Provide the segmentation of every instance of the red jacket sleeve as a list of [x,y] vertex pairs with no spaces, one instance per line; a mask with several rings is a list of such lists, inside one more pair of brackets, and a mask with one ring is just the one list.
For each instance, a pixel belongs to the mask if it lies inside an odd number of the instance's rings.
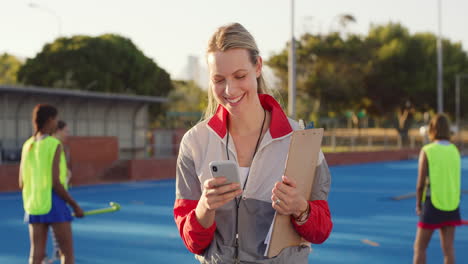
[[310,212],[308,220],[302,225],[298,225],[294,218],[291,217],[293,225],[296,231],[302,237],[306,240],[314,244],[320,244],[324,242],[329,236],[331,232],[333,226],[329,209],[328,202],[325,200],[316,200],[312,201],[308,201],[310,206]]
[[176,199],[174,207],[174,215],[175,221],[179,231],[181,237],[189,251],[195,254],[202,254],[206,248],[210,245],[213,239],[216,228],[216,222],[210,228],[205,228],[197,221],[195,213],[195,209],[199,201],[197,200]]

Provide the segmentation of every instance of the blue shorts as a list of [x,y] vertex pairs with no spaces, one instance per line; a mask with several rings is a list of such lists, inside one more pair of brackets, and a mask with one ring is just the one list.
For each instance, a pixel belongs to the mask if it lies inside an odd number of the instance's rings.
[[426,196],[426,200],[424,203],[418,224],[418,227],[429,229],[437,229],[441,228],[445,226],[457,226],[462,225],[461,217],[459,207],[452,211],[443,211],[436,208],[432,203],[430,196]]
[[24,221],[31,224],[34,223],[52,223],[69,222],[73,220],[71,212],[65,201],[60,197],[52,190],[52,207],[48,214],[40,215],[30,215],[27,213],[25,213]]

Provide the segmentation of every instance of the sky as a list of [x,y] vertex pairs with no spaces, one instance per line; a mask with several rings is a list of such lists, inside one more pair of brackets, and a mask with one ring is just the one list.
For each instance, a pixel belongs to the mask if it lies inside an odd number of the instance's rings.
[[[78,1],[64,0],[0,0],[0,53],[7,52],[22,58],[34,57],[46,43],[50,43],[58,36],[72,36],[78,34],[96,36],[107,33],[116,33],[129,38],[149,57],[170,73],[172,78],[183,78],[189,55],[198,56],[204,65],[204,52],[209,38],[216,28],[230,22],[240,22],[254,35],[264,60],[282,50],[290,37],[291,31],[290,0],[131,0],[82,0]],[[352,14],[358,22],[348,27],[351,32],[366,34],[371,24],[384,24],[390,22],[400,22],[412,32],[438,32],[437,21],[438,0],[295,0],[295,34],[326,32],[337,27],[337,17],[341,14]],[[442,35],[454,42],[462,42],[464,50],[468,50],[468,35],[466,29],[468,25],[468,0],[445,0],[442,4]],[[36,7],[29,7],[32,2]]]

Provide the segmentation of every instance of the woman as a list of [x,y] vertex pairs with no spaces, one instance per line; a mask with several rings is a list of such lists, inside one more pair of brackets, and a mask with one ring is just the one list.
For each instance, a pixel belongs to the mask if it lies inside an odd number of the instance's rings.
[[72,176],[70,168],[70,153],[68,147],[65,145],[70,134],[69,129],[66,122],[60,119],[57,123],[57,128],[54,133],[53,136],[58,139],[61,143],[61,144],[63,151],[63,155],[61,155],[61,165],[61,171],[63,170],[67,171],[67,185],[70,186],[70,181]]
[[41,264],[45,257],[47,234],[49,226],[53,227],[61,252],[61,264],[74,263],[73,247],[71,226],[72,216],[67,204],[73,208],[76,217],[83,217],[83,211],[67,191],[66,172],[60,169],[60,161],[63,151],[59,140],[50,136],[57,128],[57,109],[51,105],[39,104],[34,108],[32,120],[35,132],[32,137],[23,144],[19,181],[23,196],[23,203],[25,211],[25,221],[29,223],[29,229],[31,245],[29,263],[34,264]]
[[420,216],[414,246],[414,264],[426,263],[426,251],[434,230],[440,229],[440,238],[445,264],[455,263],[454,243],[455,227],[462,224],[460,214],[459,208],[461,189],[461,161],[459,152],[456,146],[450,142],[450,125],[448,119],[445,115],[438,114],[430,121],[428,134],[432,143],[424,146],[420,152],[416,196],[416,213]]
[[[60,159],[60,173],[66,170],[67,174],[66,176],[67,182],[67,186],[71,188],[70,181],[71,180],[70,159],[69,150],[65,144],[69,135],[69,130],[66,122],[62,120],[58,120],[56,129],[53,135],[56,138],[61,142],[61,146],[63,150]],[[50,263],[54,263],[53,262],[61,257],[60,248],[56,237],[52,228],[51,230],[51,236],[53,244],[53,251],[52,258],[46,260]]]
[[[284,249],[279,256],[270,259],[264,256],[266,247],[265,241],[275,213],[289,215],[296,231],[309,242],[322,244],[328,237],[332,228],[332,224],[327,200],[330,184],[330,174],[325,160],[321,152],[312,195],[309,202],[298,194],[294,180],[282,175],[285,164],[292,132],[298,129],[298,125],[295,121],[288,119],[275,99],[267,94],[262,75],[262,61],[256,44],[250,33],[241,24],[235,23],[219,28],[210,39],[207,51],[207,58],[210,74],[209,102],[204,121],[199,123],[184,135],[181,143],[177,165],[176,198],[174,209],[174,217],[184,243],[201,263],[306,263],[310,252],[310,246],[291,247]],[[222,185],[227,179],[211,177],[208,164],[212,161],[225,159],[236,161],[241,170],[241,185],[235,184]]]

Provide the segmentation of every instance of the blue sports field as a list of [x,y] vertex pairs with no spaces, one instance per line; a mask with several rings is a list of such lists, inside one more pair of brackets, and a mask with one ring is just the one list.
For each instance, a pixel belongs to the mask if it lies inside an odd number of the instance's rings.
[[[396,201],[389,198],[414,192],[417,173],[417,160],[412,161],[390,162],[332,167],[332,187],[329,199],[334,225],[333,231],[329,239],[322,245],[313,245],[313,252],[310,256],[310,263],[389,263],[410,263],[412,259],[412,247],[417,221],[414,198]],[[91,216],[73,222],[76,263],[114,264],[125,263],[196,263],[194,257],[183,245],[172,217],[172,208],[174,200],[175,180],[164,180],[81,187],[72,188],[71,193],[85,210],[107,207],[109,201],[119,202],[122,207],[121,212]],[[23,211],[20,193],[1,193],[0,198],[0,263],[17,264],[27,263],[29,248],[29,240],[27,226],[23,221]],[[468,226],[463,226],[456,230],[456,255],[458,263],[464,263],[468,258]],[[439,236],[436,232],[428,249],[428,263],[442,263]],[[463,158],[462,190],[468,190],[468,157]],[[464,219],[468,219],[468,194],[462,196],[461,211]],[[51,253],[50,239],[48,255]]]

